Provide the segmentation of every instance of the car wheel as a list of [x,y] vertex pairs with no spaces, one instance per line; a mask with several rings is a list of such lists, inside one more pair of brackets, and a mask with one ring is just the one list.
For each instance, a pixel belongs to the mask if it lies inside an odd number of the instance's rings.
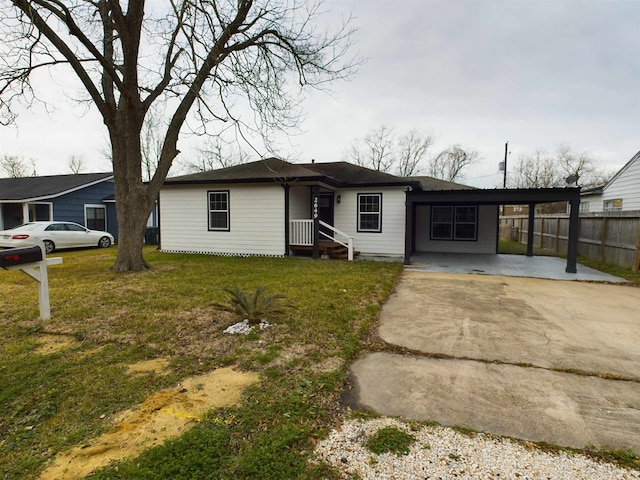
[[105,236],[100,239],[98,243],[98,246],[102,248],[107,248],[111,246],[111,240],[107,237]]
[[44,243],[45,251],[46,254],[49,254],[55,251],[55,246],[53,242],[49,240],[44,240],[43,243]]

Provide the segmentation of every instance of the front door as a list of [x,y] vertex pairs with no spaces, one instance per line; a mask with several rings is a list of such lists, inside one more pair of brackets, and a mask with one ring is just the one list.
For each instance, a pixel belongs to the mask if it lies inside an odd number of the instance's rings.
[[[321,192],[319,200],[319,219],[324,222],[334,227],[334,192]],[[333,237],[333,232],[326,228],[321,226],[320,231],[325,233],[331,237]],[[326,236],[321,234],[320,237],[321,240],[325,240],[328,238]]]

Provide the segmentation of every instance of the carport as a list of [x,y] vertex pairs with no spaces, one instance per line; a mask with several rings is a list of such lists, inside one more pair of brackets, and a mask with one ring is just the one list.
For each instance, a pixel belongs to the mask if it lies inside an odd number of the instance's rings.
[[[444,205],[529,205],[527,256],[533,256],[535,209],[537,204],[567,201],[570,206],[570,218],[566,269],[566,273],[576,273],[579,217],[580,191],[579,187],[562,188],[516,189],[498,189],[446,190],[436,191],[414,190],[406,192],[405,238],[404,263],[408,266],[411,262],[411,255],[416,252],[416,216],[417,207],[423,205],[433,206]],[[498,228],[496,228],[496,253],[498,241]]]

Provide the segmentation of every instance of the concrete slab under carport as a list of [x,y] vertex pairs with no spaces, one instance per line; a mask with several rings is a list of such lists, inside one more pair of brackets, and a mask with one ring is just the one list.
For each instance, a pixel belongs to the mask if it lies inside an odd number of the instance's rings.
[[484,275],[469,275],[405,271],[395,292],[381,309],[379,335],[384,341],[407,349],[405,354],[379,352],[366,354],[350,367],[350,381],[353,387],[345,395],[345,402],[354,407],[369,408],[383,414],[435,421],[447,425],[461,425],[492,433],[580,448],[589,445],[628,449],[640,454],[640,342],[640,289],[631,286]]
[[410,258],[410,264],[406,265],[406,269],[432,272],[469,273],[539,278],[559,280],[570,280],[621,283],[626,282],[622,278],[607,274],[579,264],[577,266],[577,273],[566,273],[565,268],[565,260],[560,258],[547,256],[534,256],[499,254],[425,253],[413,253]]

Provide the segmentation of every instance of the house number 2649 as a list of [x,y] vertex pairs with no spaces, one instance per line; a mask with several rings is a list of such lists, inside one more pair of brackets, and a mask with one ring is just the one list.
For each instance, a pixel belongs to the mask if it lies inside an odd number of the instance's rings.
[[313,217],[314,219],[318,218],[319,212],[319,202],[318,197],[313,196]]

